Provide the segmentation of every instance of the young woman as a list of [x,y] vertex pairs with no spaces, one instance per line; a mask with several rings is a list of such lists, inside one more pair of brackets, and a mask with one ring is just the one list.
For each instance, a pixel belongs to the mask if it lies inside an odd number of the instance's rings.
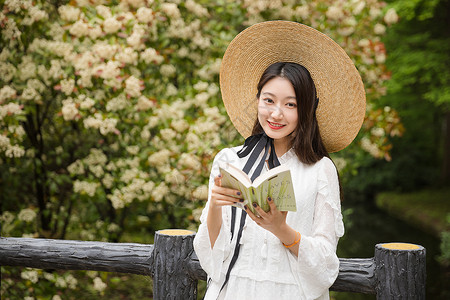
[[[320,43],[322,38],[333,50],[342,49],[317,31],[297,23],[276,21],[260,23],[249,28],[236,37],[228,48],[222,64],[221,77],[222,96],[228,113],[239,132],[248,135],[248,122],[245,113],[254,114],[253,128],[243,147],[227,148],[220,151],[214,159],[210,179],[209,198],[201,217],[201,224],[194,241],[194,247],[201,264],[209,278],[205,299],[328,299],[328,288],[334,283],[339,271],[339,261],[336,254],[337,242],[344,232],[340,204],[340,195],[337,171],[327,153],[328,148],[335,151],[351,142],[359,129],[364,113],[364,94],[359,75],[350,80],[350,86],[340,86],[331,79],[334,90],[326,86],[317,85],[315,81],[325,80],[330,73],[318,75],[314,80],[310,71],[319,72],[323,66],[317,66],[317,61],[310,63],[300,61],[307,55],[314,56],[314,50],[298,45],[305,42],[298,39],[310,33],[310,39]],[[238,201],[243,201],[240,191],[222,186],[218,165],[222,162],[228,162],[246,171],[254,178],[279,164],[287,164],[291,172],[297,208],[296,212],[282,212],[277,209],[272,198],[267,200],[271,210],[265,212],[254,203],[246,204],[255,206],[257,216],[248,209],[238,210],[231,206]],[[338,133],[330,139],[330,128],[335,120],[350,122],[352,126],[342,125],[350,131]],[[343,65],[354,73],[357,69],[348,68],[349,61],[340,57],[328,71],[337,72]],[[256,92],[251,96],[252,89],[239,89],[249,82],[256,87]],[[255,65],[265,66],[262,72],[245,70]],[[283,46],[293,48],[287,57],[282,52]],[[352,77],[347,73],[339,73],[342,77],[344,83]],[[318,110],[332,101],[333,110],[324,109]],[[252,49],[264,49],[260,56]],[[245,58],[246,46],[252,52]],[[332,142],[336,138],[342,142],[338,145]],[[338,91],[347,88],[348,94]],[[322,123],[318,122],[318,113],[322,119]],[[339,52],[341,56],[348,58],[345,53]]]

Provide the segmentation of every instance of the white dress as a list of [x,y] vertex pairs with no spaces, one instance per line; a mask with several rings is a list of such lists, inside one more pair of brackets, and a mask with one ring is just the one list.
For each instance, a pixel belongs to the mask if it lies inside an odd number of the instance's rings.
[[[209,204],[208,200],[201,216],[201,224],[194,240],[194,248],[202,267],[211,279],[204,299],[225,299],[229,300],[248,299],[329,299],[329,287],[334,283],[339,271],[339,262],[336,252],[337,242],[344,232],[340,203],[339,186],[336,169],[331,160],[325,157],[313,165],[306,165],[300,162],[292,149],[279,158],[280,164],[286,164],[290,167],[296,198],[297,211],[287,213],[287,224],[302,234],[297,257],[284,247],[279,239],[270,232],[259,226],[247,215],[241,239],[240,253],[231,273],[227,284],[220,293],[235,247],[237,233],[231,238],[230,224],[231,214],[231,207],[223,207],[222,212],[223,223],[213,249],[212,250],[206,222]],[[228,162],[242,169],[249,157],[239,158],[236,153],[241,147],[223,149],[215,157],[211,172],[209,184],[209,198],[214,184],[214,177],[219,174],[218,162]],[[236,224],[240,219],[241,209],[237,209]],[[268,171],[266,166],[262,173]],[[239,225],[237,223],[235,233]]]

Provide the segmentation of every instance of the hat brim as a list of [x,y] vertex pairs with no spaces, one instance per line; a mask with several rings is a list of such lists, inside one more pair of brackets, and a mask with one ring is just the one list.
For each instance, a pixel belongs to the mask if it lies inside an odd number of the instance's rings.
[[253,25],[237,35],[229,45],[223,57],[220,72],[220,88],[225,107],[232,122],[240,134],[245,138],[251,135],[252,128],[257,116],[257,85],[263,73],[267,67],[276,62],[293,62],[302,65],[308,69],[314,81],[319,99],[319,105],[316,113],[321,136],[328,152],[335,152],[343,149],[351,143],[358,133],[364,120],[366,100],[364,86],[360,76],[353,62],[342,48],[329,37],[310,27],[299,23],[287,21],[268,21]]

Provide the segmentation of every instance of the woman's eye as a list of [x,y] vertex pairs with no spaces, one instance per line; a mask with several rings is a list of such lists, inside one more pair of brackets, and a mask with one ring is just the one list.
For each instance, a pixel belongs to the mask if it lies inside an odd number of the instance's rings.
[[269,98],[264,98],[263,100],[268,103],[273,103],[273,100]]
[[295,108],[296,106],[296,104],[294,103],[287,103],[286,105],[290,108]]

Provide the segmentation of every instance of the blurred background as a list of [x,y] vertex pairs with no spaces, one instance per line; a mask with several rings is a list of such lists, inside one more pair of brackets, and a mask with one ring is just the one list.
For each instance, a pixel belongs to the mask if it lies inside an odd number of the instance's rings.
[[[231,125],[221,101],[218,74],[223,53],[234,36],[250,25],[265,20],[292,20],[308,25],[328,35],[344,48],[359,70],[366,88],[367,112],[362,129],[352,144],[332,157],[339,171],[344,194],[342,205],[346,232],[338,247],[339,257],[373,258],[376,243],[401,242],[420,244],[427,249],[427,298],[447,300],[450,296],[450,33],[450,0],[338,0],[258,0],[194,0],[182,1],[137,0],[115,1],[89,0],[56,1],[0,0],[0,168],[1,236],[119,242],[152,243],[155,230],[170,228],[196,229],[206,200],[209,172],[214,155],[223,148],[243,144],[243,139]],[[64,271],[1,267],[1,299],[139,299],[152,297],[151,277],[90,271]],[[375,299],[375,296],[332,292],[333,299]],[[202,281],[199,285],[200,297],[206,285]]]

